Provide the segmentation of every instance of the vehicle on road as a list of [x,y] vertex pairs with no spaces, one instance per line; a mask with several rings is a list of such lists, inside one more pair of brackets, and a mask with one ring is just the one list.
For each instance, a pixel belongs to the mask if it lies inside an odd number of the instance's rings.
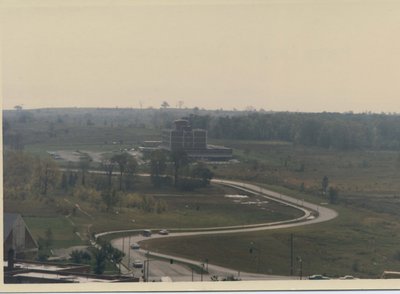
[[152,231],[150,230],[143,230],[142,235],[145,237],[151,237],[152,233]]
[[169,233],[169,231],[165,229],[163,229],[159,231],[159,234],[162,235],[168,235]]
[[135,243],[131,245],[131,249],[138,250],[136,249],[140,249],[140,245],[137,243]]
[[381,279],[400,279],[400,272],[392,271],[384,271],[381,277]]
[[132,264],[133,268],[143,268],[143,262],[140,260],[134,260]]
[[353,280],[358,278],[354,278],[356,277],[349,275],[344,276],[339,278],[341,280]]
[[310,275],[308,279],[311,280],[328,280],[331,278],[321,275],[312,275],[311,277]]

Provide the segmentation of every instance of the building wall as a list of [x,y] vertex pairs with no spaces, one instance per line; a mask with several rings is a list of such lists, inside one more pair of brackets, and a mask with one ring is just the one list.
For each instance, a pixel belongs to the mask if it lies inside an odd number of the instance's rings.
[[3,254],[3,259],[6,259],[8,255],[8,250],[13,249],[15,253],[15,256],[19,257],[23,256],[23,253],[27,251],[37,251],[37,245],[35,241],[30,234],[22,217],[18,216],[12,226],[12,230],[11,231],[4,242]]
[[16,252],[17,253],[21,252],[25,250],[25,238],[26,226],[21,216],[19,216],[16,220],[13,225],[13,228],[11,234],[13,234],[13,247]]

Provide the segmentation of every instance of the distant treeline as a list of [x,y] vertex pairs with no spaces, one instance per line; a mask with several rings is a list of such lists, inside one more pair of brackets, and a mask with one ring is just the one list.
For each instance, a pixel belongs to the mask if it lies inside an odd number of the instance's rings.
[[194,128],[203,128],[208,130],[208,137],[218,139],[261,140],[274,140],[290,142],[307,146],[314,146],[344,150],[361,149],[385,149],[396,150],[400,149],[400,115],[363,113],[364,114],[344,113],[304,113],[282,112],[207,110],[195,108],[175,109],[129,109],[72,108],[68,109],[3,110],[3,138],[5,145],[20,145],[43,142],[51,140],[55,143],[71,142],[118,141],[130,142],[143,140],[146,136],[139,136],[139,130],[145,130],[148,140],[156,140],[161,138],[160,130],[164,128],[171,128],[175,119],[186,117],[191,121]]
[[316,146],[324,148],[331,148],[344,150],[357,149],[400,149],[400,115],[337,113],[291,113],[287,112],[275,113],[265,113],[255,112],[237,116],[223,116],[215,117],[209,115],[205,116],[190,115],[193,127],[206,128],[210,137],[218,139],[263,140],[274,140],[285,141],[308,146]]

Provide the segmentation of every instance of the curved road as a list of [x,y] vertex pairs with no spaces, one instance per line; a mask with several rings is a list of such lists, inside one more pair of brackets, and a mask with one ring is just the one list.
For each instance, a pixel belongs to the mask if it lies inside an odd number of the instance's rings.
[[[237,233],[287,228],[312,224],[323,222],[331,220],[338,216],[337,212],[329,208],[311,203],[301,200],[250,184],[234,181],[214,179],[213,183],[229,186],[256,195],[290,206],[303,211],[303,216],[298,218],[284,221],[249,225],[223,227],[201,228],[192,228],[178,229],[170,228],[170,230],[184,230],[187,232],[177,232],[166,235],[153,234],[151,239],[201,235]],[[117,248],[125,252],[126,256],[123,262],[129,266],[123,272],[127,273],[132,271],[130,267],[132,260],[146,260],[145,250],[131,250],[128,245],[150,239],[140,235],[133,235],[133,236],[122,238],[112,240],[112,245]],[[165,276],[174,277],[174,280],[190,280],[190,274],[192,279],[196,280],[192,272],[183,270],[181,266],[163,261],[151,260],[151,267],[150,276]],[[238,271],[228,269],[213,265],[207,265],[208,270],[211,275],[234,274],[239,275]],[[186,259],[174,256],[151,252],[151,255],[183,262],[195,265],[203,265],[198,261]],[[286,279],[291,277],[282,277],[245,273],[240,275],[244,279]],[[126,230],[122,231],[105,232],[96,235],[96,237],[118,232],[128,232],[137,233],[142,230]],[[133,270],[134,274],[139,275],[141,271]]]

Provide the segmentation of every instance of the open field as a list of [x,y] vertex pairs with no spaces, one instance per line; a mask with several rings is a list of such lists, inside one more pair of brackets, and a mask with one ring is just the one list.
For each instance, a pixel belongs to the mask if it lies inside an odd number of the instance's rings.
[[290,187],[298,190],[303,182],[305,189],[316,191],[321,189],[322,176],[328,176],[330,185],[338,188],[342,194],[351,195],[369,194],[376,196],[388,196],[400,195],[400,152],[383,150],[379,151],[356,150],[352,151],[342,151],[325,149],[313,147],[306,147],[283,142],[254,141],[218,140],[217,143],[232,147],[242,164],[234,167],[219,166],[213,171],[220,176],[238,178]]
[[353,151],[343,152],[298,146],[280,142],[229,141],[225,140],[214,142],[233,147],[241,163],[232,166],[214,165],[212,170],[220,177],[240,179],[250,182],[257,182],[267,188],[316,203],[324,203],[329,202],[326,196],[321,195],[322,176],[327,175],[331,185],[339,189],[339,203],[333,207],[339,212],[339,218],[328,223],[278,232],[267,232],[226,236],[198,237],[151,241],[147,245],[152,250],[156,249],[163,252],[202,259],[207,255],[214,263],[233,268],[241,268],[248,271],[256,271],[257,260],[258,256],[250,256],[248,250],[250,242],[255,241],[260,250],[260,273],[289,274],[290,256],[290,232],[295,234],[296,255],[302,256],[304,274],[325,273],[332,276],[350,274],[361,277],[379,277],[383,270],[400,270],[400,252],[397,245],[400,241],[398,212],[400,208],[400,182],[399,153],[392,151]]
[[[25,201],[19,201],[7,200],[6,211],[20,212],[24,215],[30,215],[28,225],[32,225],[35,236],[41,236],[46,229],[50,228],[61,233],[53,235],[64,235],[53,246],[70,246],[68,239],[73,237],[73,246],[77,243],[84,243],[87,239],[88,231],[97,233],[111,230],[157,228],[195,228],[249,224],[283,220],[300,216],[301,212],[295,209],[273,202],[267,202],[254,196],[248,196],[242,195],[240,199],[224,197],[232,194],[234,198],[238,193],[235,189],[213,185],[209,188],[205,188],[189,193],[176,190],[172,188],[163,189],[161,193],[149,184],[149,178],[140,178],[137,193],[144,195],[151,195],[156,199],[162,199],[167,204],[167,211],[162,213],[146,212],[138,208],[117,206],[113,212],[101,212],[96,205],[79,197],[70,196],[63,201],[55,203],[44,204],[36,211],[29,208],[37,206],[31,200],[26,202],[30,206],[25,206]],[[72,207],[76,203],[85,213],[78,210],[67,218],[58,214],[51,206],[63,204]],[[47,218],[39,217],[42,210],[49,211]],[[83,240],[79,241],[75,233],[79,233]],[[60,223],[66,224],[60,227]]]
[[[141,247],[148,249],[199,260],[209,259],[211,263],[245,271],[284,275],[290,275],[290,234],[294,234],[294,257],[300,256],[303,261],[303,275],[320,274],[325,274],[332,277],[338,277],[348,274],[365,278],[378,278],[384,270],[400,270],[400,251],[398,247],[400,240],[399,226],[398,218],[386,214],[376,213],[363,209],[348,208],[336,205],[332,207],[340,213],[338,218],[327,223],[276,231],[264,231],[251,233],[173,238],[146,241]],[[253,241],[257,249],[250,255],[249,250]],[[295,261],[295,275],[299,275],[299,263]],[[313,199],[304,195],[304,199],[309,201]],[[314,198],[315,203],[320,199]],[[288,192],[286,188],[281,192]]]

